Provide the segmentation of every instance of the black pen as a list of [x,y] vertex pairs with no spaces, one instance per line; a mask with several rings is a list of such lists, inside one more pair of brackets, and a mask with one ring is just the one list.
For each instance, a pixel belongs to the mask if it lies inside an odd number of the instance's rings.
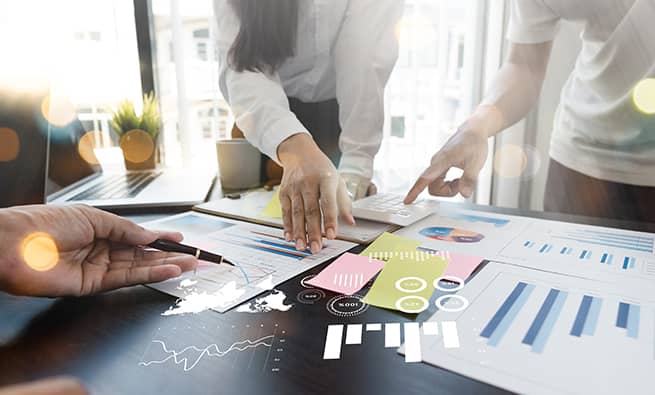
[[236,266],[234,264],[226,259],[222,256],[205,251],[198,248],[186,245],[172,241],[163,239],[158,239],[146,246],[162,251],[181,253],[195,256],[197,259],[218,264],[222,264],[224,263],[232,266]]

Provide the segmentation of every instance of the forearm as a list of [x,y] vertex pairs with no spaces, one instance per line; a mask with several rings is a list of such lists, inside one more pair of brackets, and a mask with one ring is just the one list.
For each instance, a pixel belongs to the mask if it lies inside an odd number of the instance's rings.
[[470,129],[474,129],[488,136],[492,136],[513,125],[521,120],[529,113],[536,103],[540,95],[544,80],[552,44],[552,42],[533,45],[513,45],[507,60],[498,72],[481,104],[465,124]]

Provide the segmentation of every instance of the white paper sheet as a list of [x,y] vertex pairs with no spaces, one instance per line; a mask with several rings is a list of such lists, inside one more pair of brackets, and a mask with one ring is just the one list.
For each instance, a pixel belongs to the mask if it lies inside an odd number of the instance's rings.
[[353,248],[356,244],[338,240],[324,241],[324,248],[320,253],[312,255],[308,252],[297,253],[292,243],[284,242],[281,230],[198,213],[189,212],[144,224],[147,228],[182,232],[185,236],[184,243],[222,255],[238,266],[234,267],[224,264],[202,263],[196,273],[188,272],[178,278],[152,285],[156,289],[181,298],[180,304],[164,314],[193,313],[211,308],[222,313],[273,287]]
[[[653,393],[652,375],[655,370],[655,290],[653,286],[628,287],[492,262],[458,293],[472,302],[466,310],[454,313],[439,311],[427,321],[456,321],[461,346],[457,348],[445,348],[441,335],[421,337],[423,361],[496,386],[520,393],[548,394],[561,393],[615,394],[620,393],[642,394]],[[517,294],[521,283],[525,284]]]
[[[244,195],[239,199],[230,199],[226,198],[210,202],[194,207],[195,210],[206,213],[219,215],[270,226],[282,227],[282,220],[276,219],[266,218],[260,215],[266,207],[273,196],[274,191],[254,191]],[[366,243],[370,242],[385,232],[391,232],[399,228],[395,226],[358,219],[357,226],[352,226],[339,222],[339,229],[338,238],[359,243]]]
[[475,211],[444,208],[440,208],[437,213],[399,231],[394,232],[398,235],[418,240],[427,248],[484,257],[490,259],[495,257],[528,226],[530,219],[523,217],[519,217]]

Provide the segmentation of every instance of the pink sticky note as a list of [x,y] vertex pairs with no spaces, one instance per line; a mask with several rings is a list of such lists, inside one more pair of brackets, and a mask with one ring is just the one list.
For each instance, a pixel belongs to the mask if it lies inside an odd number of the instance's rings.
[[453,276],[461,279],[466,280],[484,260],[484,258],[475,256],[451,253],[447,251],[439,251],[435,254],[447,260],[448,260],[448,265],[442,276]]
[[306,282],[310,285],[347,295],[351,295],[362,289],[371,278],[372,278],[384,267],[385,263],[377,260],[373,260],[366,256],[362,256],[349,253],[345,253],[317,275],[317,276]]

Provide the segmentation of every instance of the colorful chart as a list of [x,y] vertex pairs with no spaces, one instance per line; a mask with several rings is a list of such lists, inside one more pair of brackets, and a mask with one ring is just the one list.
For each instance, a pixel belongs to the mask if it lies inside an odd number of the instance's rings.
[[420,230],[421,235],[431,239],[457,243],[477,243],[484,239],[485,236],[479,233],[470,231],[447,227],[431,227]]

